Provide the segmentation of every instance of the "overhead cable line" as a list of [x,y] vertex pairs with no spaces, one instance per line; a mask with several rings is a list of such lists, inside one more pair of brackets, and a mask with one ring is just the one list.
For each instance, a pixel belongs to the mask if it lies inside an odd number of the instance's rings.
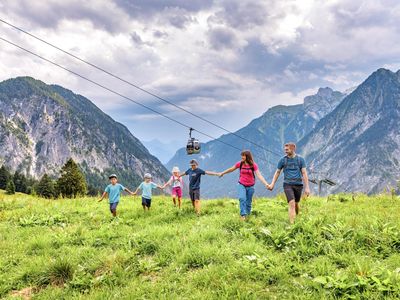
[[[32,51],[14,43],[0,36],[0,40],[1,40],[34,56],[68,72],[93,84],[116,95],[121,97],[140,106],[169,120],[189,129],[192,127],[172,118],[167,115],[152,108],[135,100],[116,91],[87,77],[69,69],[59,64],[36,53]],[[192,129],[199,133],[213,140],[215,140],[221,143],[240,151],[244,150],[224,141],[220,138],[218,139],[204,132],[194,129]],[[269,162],[263,158],[258,155],[258,158],[267,162]]]
[[266,148],[261,145],[250,140],[249,139],[229,130],[199,115],[194,113],[183,107],[178,105],[167,99],[145,89],[115,74],[84,59],[49,42],[23,29],[4,20],[0,18],[0,22],[1,22],[31,37],[68,55],[73,58],[94,68],[106,74],[127,84],[157,99],[175,107],[176,108],[220,129],[261,149],[265,151],[278,156],[281,157],[281,154],[278,153]]

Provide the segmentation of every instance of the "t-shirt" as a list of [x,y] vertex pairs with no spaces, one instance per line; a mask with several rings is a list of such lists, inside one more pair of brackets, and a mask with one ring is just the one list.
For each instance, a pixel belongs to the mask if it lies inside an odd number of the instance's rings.
[[183,181],[181,177],[179,177],[171,176],[170,180],[167,182],[172,185],[172,188],[176,188],[178,187],[183,188]]
[[205,175],[206,174],[205,171],[199,168],[197,168],[194,170],[190,168],[184,173],[189,176],[189,186],[190,190],[196,190],[200,189],[201,175]]
[[[253,186],[255,183],[255,179],[253,174],[253,170],[254,170],[255,173],[258,169],[258,165],[254,163],[253,168],[254,169],[252,169],[250,165],[246,164],[243,164],[240,172],[239,183],[245,186]],[[235,166],[238,170],[240,167],[241,162],[239,162],[235,164]]]
[[118,183],[114,185],[110,184],[106,187],[105,192],[109,193],[108,194],[109,199],[109,203],[114,203],[119,202],[121,193],[125,188],[125,187]]
[[152,182],[146,183],[147,182],[142,182],[139,187],[142,191],[142,197],[147,199],[151,199],[152,197],[152,189],[157,188],[157,184],[156,184]]
[[[284,183],[288,184],[299,185],[303,185],[301,169],[306,167],[305,159],[297,155],[295,156],[291,158],[287,156],[283,157],[279,162],[277,168],[281,170],[284,168],[283,172],[284,172]],[[287,159],[287,165],[284,169],[285,164],[285,159]]]

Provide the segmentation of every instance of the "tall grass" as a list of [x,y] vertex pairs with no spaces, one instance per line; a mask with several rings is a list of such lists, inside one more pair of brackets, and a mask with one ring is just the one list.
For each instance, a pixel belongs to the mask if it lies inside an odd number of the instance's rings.
[[28,288],[33,299],[283,299],[387,299],[400,297],[400,201],[384,195],[373,197],[358,195],[354,200],[344,194],[330,199],[312,198],[302,203],[302,212],[294,226],[288,226],[286,202],[280,198],[255,200],[253,216],[246,222],[239,221],[237,200],[222,199],[202,201],[202,214],[199,218],[193,213],[190,202],[186,200],[182,210],[175,209],[168,197],[155,197],[150,213],[143,213],[139,200],[129,197],[121,198],[118,220],[111,217],[106,203],[97,203],[93,197],[71,200],[45,200],[20,194],[7,196],[0,192],[0,298],[12,298]]

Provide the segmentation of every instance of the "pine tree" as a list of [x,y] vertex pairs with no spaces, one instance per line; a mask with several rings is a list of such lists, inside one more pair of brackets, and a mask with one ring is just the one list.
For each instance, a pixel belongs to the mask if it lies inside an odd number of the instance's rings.
[[57,182],[57,188],[60,194],[64,197],[70,198],[74,198],[79,195],[85,195],[87,191],[87,186],[85,178],[83,174],[76,163],[75,163],[71,157],[62,168],[61,171],[60,177]]
[[10,173],[7,168],[3,165],[0,169],[0,189],[1,189],[5,190],[7,186],[8,181],[9,181],[11,176]]
[[9,180],[6,187],[6,193],[10,195],[16,194],[15,193],[15,186],[13,180]]
[[15,183],[15,188],[16,192],[27,193],[27,183],[28,185],[27,179],[23,174],[17,171],[16,171],[13,177],[14,185]]
[[46,174],[44,174],[40,180],[37,186],[37,190],[36,191],[39,196],[46,198],[51,198],[55,197],[55,186],[52,179]]

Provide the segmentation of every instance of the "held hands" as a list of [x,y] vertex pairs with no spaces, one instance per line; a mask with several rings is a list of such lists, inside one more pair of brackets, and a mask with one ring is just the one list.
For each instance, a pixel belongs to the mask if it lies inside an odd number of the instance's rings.
[[267,184],[266,186],[269,191],[272,191],[274,187],[274,185],[272,184]]
[[221,178],[224,176],[224,173],[217,173],[217,176]]
[[100,198],[97,202],[101,202],[103,199],[104,198]]

